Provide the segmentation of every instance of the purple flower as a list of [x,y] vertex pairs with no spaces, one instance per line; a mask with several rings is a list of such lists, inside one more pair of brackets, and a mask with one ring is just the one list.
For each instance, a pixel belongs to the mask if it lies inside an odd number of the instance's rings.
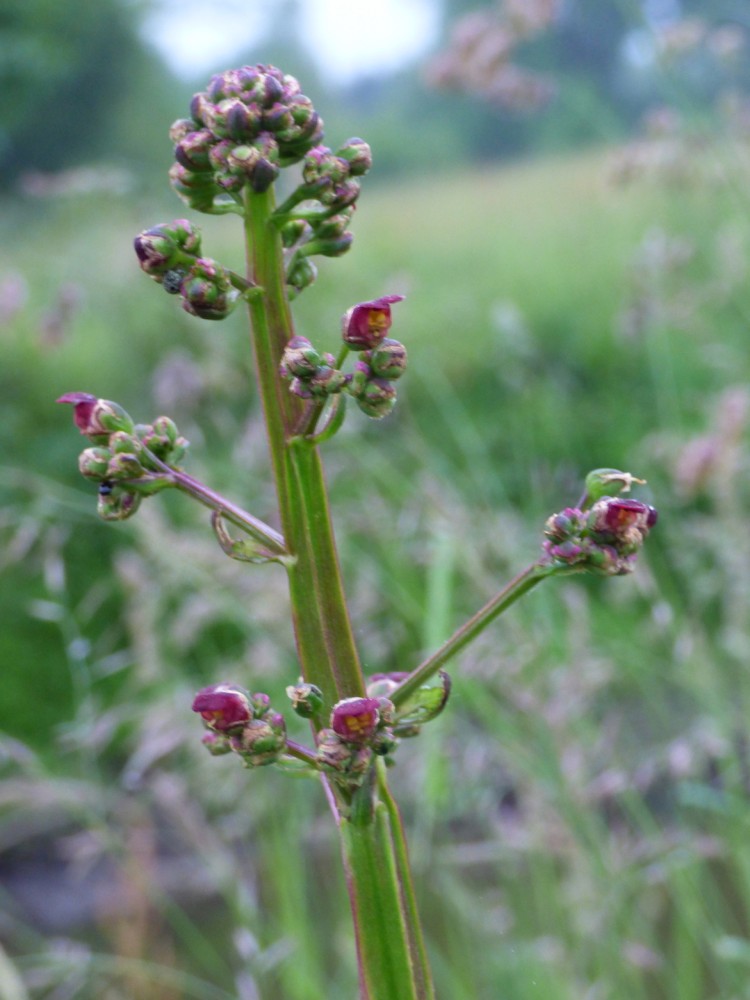
[[71,392],[65,394],[57,399],[56,403],[69,403],[74,405],[73,419],[80,432],[85,435],[98,434],[107,434],[106,429],[93,423],[92,418],[97,401],[97,397],[89,393],[77,392]]
[[380,721],[379,700],[372,698],[362,698],[356,697],[342,700],[335,705],[331,717],[331,728],[345,742],[362,744],[370,741],[376,732]]
[[382,342],[391,326],[391,305],[404,299],[403,295],[388,295],[372,301],[360,303],[348,310],[342,321],[342,338],[353,350],[370,350]]
[[252,717],[250,702],[245,692],[241,689],[228,684],[217,684],[202,689],[195,697],[192,704],[192,710],[200,714],[211,730],[219,732],[226,732],[241,726],[250,721]]
[[133,422],[127,413],[116,403],[98,398],[92,394],[80,392],[69,392],[58,398],[56,402],[74,405],[74,421],[80,432],[88,437],[96,444],[103,443],[113,432],[124,431],[129,434],[134,430]]

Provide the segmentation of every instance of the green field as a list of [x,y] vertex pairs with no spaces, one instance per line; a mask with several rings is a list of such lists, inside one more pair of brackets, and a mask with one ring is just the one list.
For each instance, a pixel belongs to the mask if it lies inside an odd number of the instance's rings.
[[[420,739],[402,745],[392,783],[405,815],[439,996],[515,1000],[736,1000],[750,997],[750,747],[747,730],[750,566],[747,525],[750,275],[747,182],[731,149],[708,155],[700,180],[648,177],[626,187],[613,183],[608,152],[427,178],[364,190],[354,222],[355,244],[347,258],[323,262],[318,282],[294,304],[300,333],[335,351],[341,314],[353,303],[392,291],[408,295],[394,310],[394,335],[408,345],[410,361],[394,415],[377,423],[352,410],[340,435],[324,447],[341,556],[362,658],[370,672],[411,668],[519,569],[535,559],[545,516],[577,500],[586,471],[601,466],[623,467],[649,480],[639,495],[658,506],[661,519],[632,578],[551,581],[527,597],[453,665],[453,703]],[[213,325],[191,318],[137,270],[131,237],[156,221],[186,214],[167,192],[159,205],[137,193],[108,203],[101,195],[4,205],[8,238],[0,256],[0,280],[25,282],[29,296],[0,328],[1,553],[0,888],[6,904],[1,937],[14,964],[0,967],[0,997],[349,1000],[357,986],[348,912],[323,794],[316,785],[204,755],[189,701],[198,686],[226,679],[282,697],[296,671],[281,568],[244,566],[222,557],[203,515],[180,496],[149,500],[135,519],[113,527],[96,521],[94,489],[76,473],[80,442],[55,397],[79,389],[117,400],[144,422],[166,410],[193,442],[187,468],[263,518],[274,518],[267,458],[251,383],[244,317]],[[204,224],[206,252],[240,268],[238,228],[227,217]],[[77,303],[57,334],[49,321],[63,293]],[[33,894],[43,878],[43,906]]]

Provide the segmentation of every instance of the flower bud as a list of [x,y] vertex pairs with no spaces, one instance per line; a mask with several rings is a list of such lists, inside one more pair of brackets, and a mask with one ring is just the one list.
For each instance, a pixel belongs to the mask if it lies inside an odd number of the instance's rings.
[[321,180],[325,180],[324,188],[330,188],[346,180],[349,172],[347,162],[334,155],[328,147],[321,145],[310,150],[305,157],[302,172],[303,181],[307,185],[317,185]]
[[373,755],[370,747],[345,741],[335,732],[331,729],[323,729],[319,732],[316,755],[319,763],[324,770],[352,779],[362,778],[369,768]]
[[184,118],[176,120],[170,127],[168,135],[172,143],[177,144],[189,133],[195,130],[195,120]]
[[352,232],[345,232],[343,234],[325,239],[316,237],[305,249],[308,254],[317,254],[329,257],[336,257],[341,256],[351,248],[354,238]]
[[637,500],[603,497],[591,507],[587,523],[591,532],[607,540],[611,539],[619,551],[639,548],[652,527],[656,524],[658,514],[654,508]]
[[303,239],[311,235],[312,229],[309,223],[301,219],[295,219],[285,224],[280,230],[283,245],[286,249],[292,247]]
[[234,733],[253,718],[247,693],[243,689],[227,684],[217,684],[201,689],[193,699],[192,710],[200,714],[209,729],[222,733]]
[[331,187],[327,187],[320,193],[319,198],[322,204],[333,210],[340,212],[349,208],[354,205],[358,198],[360,193],[360,185],[356,180],[350,179],[342,182]]
[[343,146],[336,151],[336,156],[342,159],[347,163],[350,176],[360,176],[365,174],[372,168],[372,154],[369,144],[359,138],[350,138]]
[[198,258],[191,267],[181,285],[181,293],[183,300],[183,308],[191,314],[203,319],[218,320],[225,318],[233,309],[239,299],[239,292],[232,287],[225,270],[220,264],[208,258]]
[[302,718],[312,718],[322,710],[324,703],[323,693],[317,685],[300,681],[297,685],[286,687],[286,693],[292,703],[292,709]]
[[109,462],[106,474],[106,478],[114,481],[129,479],[136,479],[144,475],[144,470],[139,460],[135,454],[122,452],[114,455]]
[[351,749],[332,729],[321,729],[318,735],[317,749],[316,753],[318,761],[325,770],[344,771],[351,758]]
[[306,386],[314,397],[327,397],[340,392],[351,381],[351,376],[347,375],[335,368],[325,365],[320,365],[312,377],[306,380]]
[[296,376],[302,379],[311,378],[319,367],[321,360],[320,355],[307,338],[300,336],[293,336],[287,344],[283,352],[281,365],[283,377]]
[[313,283],[317,277],[317,269],[314,263],[307,257],[301,257],[295,261],[294,265],[288,273],[286,278],[287,284],[299,292]]
[[110,458],[110,453],[108,449],[103,447],[92,447],[84,450],[79,457],[79,470],[84,477],[99,480],[105,478]]
[[137,493],[112,484],[109,480],[104,480],[100,486],[97,501],[97,513],[105,521],[119,521],[127,519],[135,514],[141,503],[141,496]]
[[595,502],[603,497],[613,493],[629,492],[633,484],[643,485],[646,481],[637,478],[630,473],[608,468],[602,468],[589,472],[585,480],[585,495],[589,504]]
[[254,719],[244,725],[230,740],[231,748],[241,756],[246,766],[250,767],[263,766],[276,762],[286,749],[286,729],[283,716],[279,713],[272,713],[261,719]]
[[345,699],[337,703],[334,707],[331,715],[330,724],[332,729],[343,741],[358,744],[368,743],[376,733],[380,721],[379,704],[378,699],[353,697]]
[[250,696],[250,706],[254,718],[261,718],[269,712],[271,704],[271,700],[268,694],[261,692],[256,692]]
[[366,688],[368,697],[373,698],[388,698],[392,693],[409,674],[404,671],[394,671],[385,673],[378,673],[371,675],[368,679]]
[[201,232],[187,220],[179,219],[169,223],[163,223],[142,232],[134,239],[134,246],[141,268],[148,274],[157,279],[190,257],[200,254]]
[[212,170],[209,155],[211,148],[216,143],[216,137],[209,129],[205,128],[195,131],[191,131],[184,135],[176,144],[174,154],[177,162],[190,171],[201,172]]
[[220,756],[230,753],[232,749],[229,738],[221,734],[208,731],[203,734],[202,739],[202,744],[212,756]]
[[386,337],[379,345],[367,353],[365,358],[375,376],[391,380],[399,378],[407,368],[407,355],[406,348],[399,341]]
[[384,340],[392,324],[391,311],[392,304],[403,300],[403,295],[387,295],[375,300],[360,303],[349,309],[342,319],[342,338],[352,349],[361,351],[373,349]]
[[213,206],[215,197],[221,193],[221,188],[217,185],[211,172],[197,172],[186,169],[182,164],[175,162],[169,170],[169,178],[171,186],[182,200],[191,207],[201,211],[210,210]]
[[395,406],[397,392],[390,380],[375,378],[366,382],[362,391],[356,398],[357,406],[367,415],[375,419],[379,419],[389,414]]

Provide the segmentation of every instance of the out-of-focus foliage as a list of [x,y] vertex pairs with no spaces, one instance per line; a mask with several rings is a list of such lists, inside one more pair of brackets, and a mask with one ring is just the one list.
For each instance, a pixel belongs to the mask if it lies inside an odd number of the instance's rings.
[[[22,173],[56,171],[94,158],[131,164],[150,158],[155,108],[159,108],[162,97],[171,98],[170,79],[160,61],[147,53],[137,34],[137,8],[118,0],[65,0],[5,0],[0,7],[0,174],[6,184]],[[168,122],[168,103],[163,108]]]

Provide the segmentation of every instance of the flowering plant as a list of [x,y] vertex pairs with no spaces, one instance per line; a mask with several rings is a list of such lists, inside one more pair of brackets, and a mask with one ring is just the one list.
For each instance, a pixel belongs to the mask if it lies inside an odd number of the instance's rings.
[[[432,997],[434,991],[420,926],[400,814],[388,786],[386,767],[397,760],[400,741],[415,736],[444,709],[452,686],[443,666],[521,596],[545,578],[583,571],[610,576],[631,572],[644,540],[656,522],[656,511],[641,501],[619,497],[640,481],[620,470],[598,469],[588,475],[580,501],[548,519],[537,559],[414,669],[364,677],[344,596],[319,448],[336,434],[350,399],[369,418],[382,419],[396,406],[396,383],[407,369],[407,348],[389,336],[400,294],[387,294],[344,310],[339,354],[322,353],[293,327],[290,303],[316,280],[315,257],[342,255],[352,246],[349,225],[372,157],[367,142],[352,138],[334,150],[322,144],[323,122],[295,79],[270,66],[257,65],[217,74],[171,129],[175,160],[169,175],[173,188],[190,208],[210,214],[233,214],[242,218],[248,267],[243,276],[204,255],[201,234],[191,222],[182,218],[143,230],[134,241],[140,268],[193,315],[216,322],[244,303],[250,317],[257,386],[262,403],[277,495],[279,529],[192,477],[183,467],[188,445],[169,416],[138,425],[119,405],[86,392],[68,392],[58,401],[72,405],[75,425],[89,441],[79,460],[81,474],[98,484],[98,511],[108,521],[133,517],[144,500],[165,489],[177,489],[210,509],[212,527],[222,551],[231,558],[252,563],[279,563],[286,569],[300,674],[287,687],[292,712],[309,721],[310,746],[289,736],[286,718],[265,693],[243,688],[234,681],[211,684],[196,694],[192,707],[204,724],[203,744],[214,755],[237,755],[248,768],[276,765],[316,775],[325,789],[338,830],[356,935],[361,997],[376,1000]],[[281,204],[276,204],[274,184],[282,169],[301,164],[300,182]]]

